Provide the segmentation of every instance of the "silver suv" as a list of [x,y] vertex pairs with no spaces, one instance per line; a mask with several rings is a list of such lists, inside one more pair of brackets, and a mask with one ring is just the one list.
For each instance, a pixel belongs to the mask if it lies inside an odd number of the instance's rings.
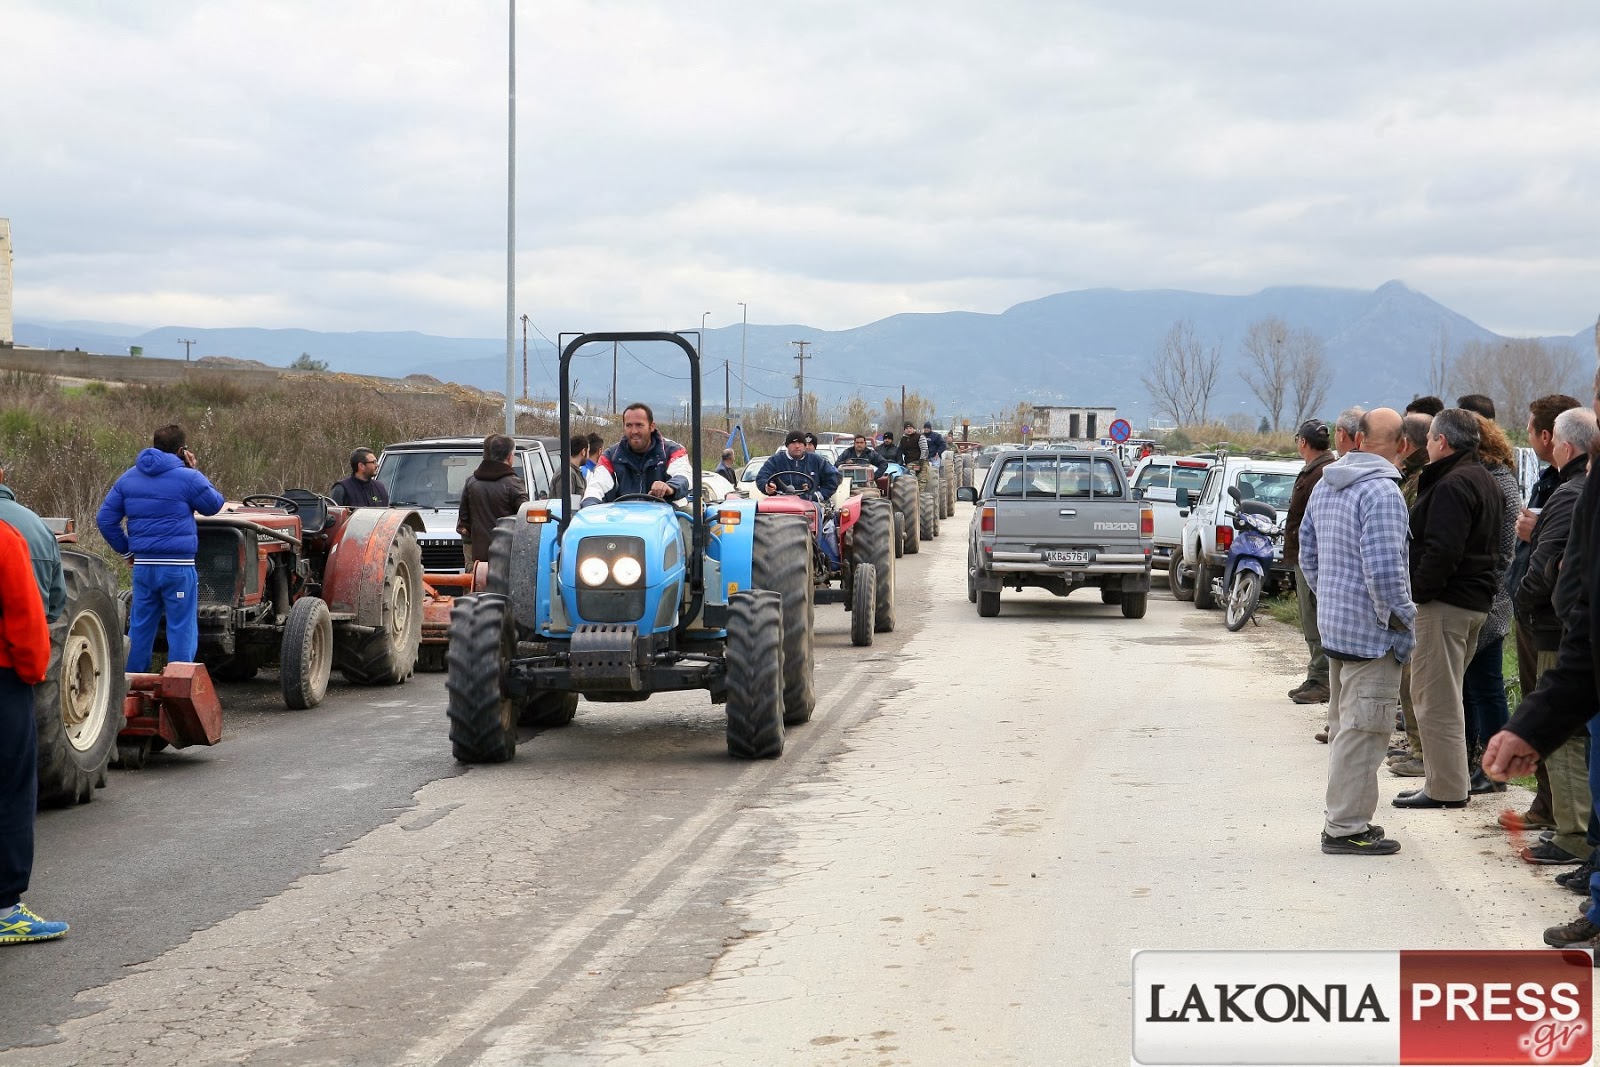
[[[387,489],[392,504],[416,508],[427,527],[420,541],[425,572],[461,572],[465,559],[456,526],[462,487],[483,459],[482,437],[446,437],[398,443],[387,446],[380,455],[377,476]],[[549,498],[553,471],[560,460],[560,447],[557,437],[517,437],[512,463],[519,473],[531,499]]]

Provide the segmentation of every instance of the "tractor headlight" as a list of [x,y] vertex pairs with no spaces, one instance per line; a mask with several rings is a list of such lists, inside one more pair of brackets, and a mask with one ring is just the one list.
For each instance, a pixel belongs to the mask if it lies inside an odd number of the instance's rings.
[[630,586],[638,582],[642,576],[643,569],[639,560],[630,556],[625,556],[616,560],[612,566],[612,574],[618,584]]
[[608,578],[610,569],[604,559],[596,556],[592,556],[581,560],[578,566],[578,574],[581,581],[585,584],[591,586],[598,586],[604,583]]

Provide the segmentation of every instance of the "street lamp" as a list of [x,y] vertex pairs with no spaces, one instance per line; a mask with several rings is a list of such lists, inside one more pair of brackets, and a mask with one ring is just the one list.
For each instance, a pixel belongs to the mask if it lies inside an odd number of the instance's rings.
[[746,352],[746,344],[748,317],[747,306],[745,302],[738,302],[742,310],[741,341],[741,421],[745,402]]

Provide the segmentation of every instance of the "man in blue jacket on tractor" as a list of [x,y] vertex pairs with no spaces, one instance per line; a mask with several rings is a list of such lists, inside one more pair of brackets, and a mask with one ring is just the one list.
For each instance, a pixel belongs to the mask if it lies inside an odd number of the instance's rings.
[[837,521],[829,504],[841,481],[840,473],[822,454],[806,450],[806,433],[794,429],[786,435],[784,448],[769,458],[758,473],[756,481],[767,495],[800,495],[822,506],[822,520],[819,524],[819,547],[836,568],[839,563]]
[[651,407],[642,403],[634,403],[623,412],[624,440],[599,454],[594,469],[589,475],[579,508],[629,495],[648,495],[670,502],[681,501],[689,495],[694,471],[687,450],[681,445],[662,436],[656,428]]
[[142,673],[148,671],[157,627],[165,613],[169,662],[193,662],[198,648],[198,579],[194,562],[199,540],[194,514],[214,515],[223,507],[224,497],[196,467],[195,455],[186,448],[182,426],[170,424],[155,431],[152,446],[141,451],[134,466],[117,479],[99,510],[95,521],[106,542],[133,565],[132,601],[130,608],[127,672]]

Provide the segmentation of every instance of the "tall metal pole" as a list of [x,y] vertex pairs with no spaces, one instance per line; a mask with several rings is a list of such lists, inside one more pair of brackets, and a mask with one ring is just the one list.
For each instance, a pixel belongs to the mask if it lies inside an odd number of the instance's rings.
[[729,361],[724,359],[725,383],[725,420],[727,432],[731,432],[732,428],[732,423],[730,405],[730,366]]
[[515,0],[508,0],[508,61],[507,250],[506,296],[505,429],[506,435],[515,435],[514,373],[515,293],[515,197],[516,71],[516,43]]
[[528,399],[528,387],[529,383],[528,366],[528,334],[529,317],[525,314],[519,317],[522,325],[522,398],[525,403]]
[[797,428],[803,428],[805,420],[804,406],[805,402],[804,373],[805,360],[812,357],[806,355],[805,350],[812,342],[801,340],[790,342],[799,348],[799,354],[794,357],[798,362],[800,370],[797,379],[798,394],[797,419]]
[[[739,302],[742,309],[741,347],[741,421],[745,406],[745,380],[747,376],[746,357],[746,340],[748,320],[748,311],[746,302]],[[1600,327],[1600,322],[1597,322],[1597,327]]]
[[618,342],[613,341],[613,368],[611,382],[611,410],[613,414],[617,414],[617,375],[618,353]]

